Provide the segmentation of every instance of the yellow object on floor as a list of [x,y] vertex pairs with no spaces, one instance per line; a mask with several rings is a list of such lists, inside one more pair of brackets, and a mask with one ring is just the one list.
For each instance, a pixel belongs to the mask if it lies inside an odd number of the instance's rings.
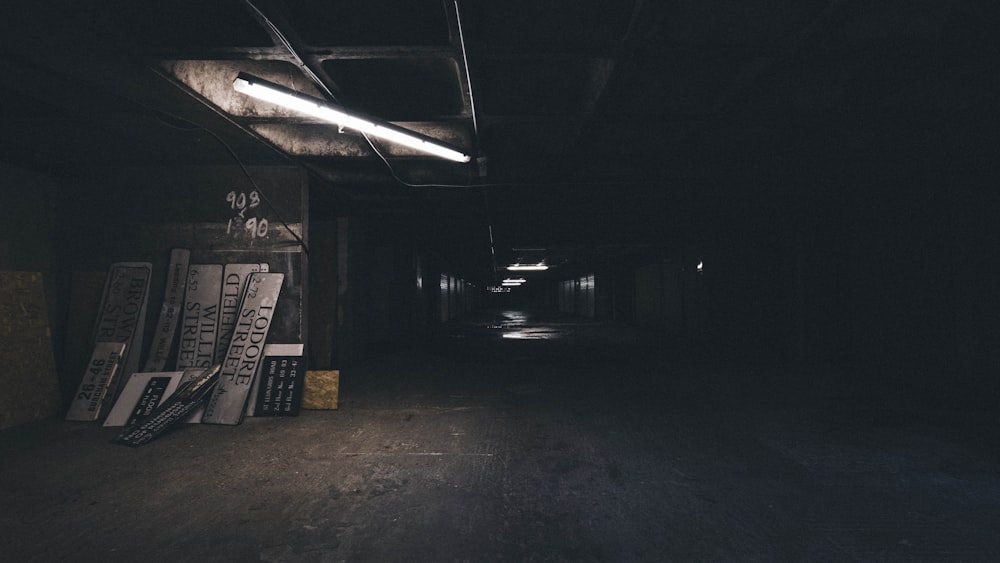
[[0,376],[3,391],[0,395],[0,429],[47,418],[56,415],[62,406],[56,372],[49,322],[44,293],[42,274],[37,272],[0,271],[0,358],[4,364]]
[[302,400],[301,408],[313,410],[332,410],[338,408],[339,392],[339,370],[307,370],[305,376],[305,385]]

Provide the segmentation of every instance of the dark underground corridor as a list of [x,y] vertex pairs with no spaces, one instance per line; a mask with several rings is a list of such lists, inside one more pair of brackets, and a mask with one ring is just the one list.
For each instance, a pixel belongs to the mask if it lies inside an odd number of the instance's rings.
[[296,0],[4,0],[0,19],[0,562],[212,562],[1000,562],[1000,183],[1000,61],[993,3],[981,1],[730,0]]

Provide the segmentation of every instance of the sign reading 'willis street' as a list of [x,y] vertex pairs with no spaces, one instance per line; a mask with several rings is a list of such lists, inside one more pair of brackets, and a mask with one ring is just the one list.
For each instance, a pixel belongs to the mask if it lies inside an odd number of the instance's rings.
[[218,382],[208,402],[202,422],[207,423],[236,425],[242,421],[250,391],[262,360],[264,347],[284,277],[282,273],[253,273],[249,278],[237,321],[222,367]]
[[218,322],[218,314],[223,266],[219,264],[190,264],[187,273],[187,285],[181,325],[181,331],[175,368],[181,370],[191,367],[207,368],[217,362],[215,356]]

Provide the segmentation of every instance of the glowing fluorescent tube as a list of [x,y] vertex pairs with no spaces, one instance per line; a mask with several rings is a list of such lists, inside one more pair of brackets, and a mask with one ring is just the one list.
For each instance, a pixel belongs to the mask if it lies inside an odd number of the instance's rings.
[[470,161],[470,156],[430,138],[386,122],[379,122],[352,114],[345,110],[318,99],[241,72],[234,81],[233,86],[236,91],[345,128],[355,130],[377,138],[385,140],[452,161],[464,163]]
[[548,269],[548,266],[543,264],[529,265],[513,264],[515,265],[510,265],[505,268],[509,271],[543,271]]

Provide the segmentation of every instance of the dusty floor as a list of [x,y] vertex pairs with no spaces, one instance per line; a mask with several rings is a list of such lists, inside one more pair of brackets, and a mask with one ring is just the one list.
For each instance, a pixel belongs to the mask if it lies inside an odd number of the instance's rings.
[[920,408],[908,400],[836,382],[842,375],[813,368],[778,366],[720,352],[678,352],[653,335],[622,328],[510,312],[450,326],[446,335],[421,350],[391,351],[342,374],[341,409],[329,412],[307,412],[295,419],[250,419],[239,427],[189,426],[136,450],[108,443],[117,431],[90,424],[47,421],[0,432],[0,558],[4,561],[266,561],[999,561],[1000,553],[1000,461],[996,413]]

